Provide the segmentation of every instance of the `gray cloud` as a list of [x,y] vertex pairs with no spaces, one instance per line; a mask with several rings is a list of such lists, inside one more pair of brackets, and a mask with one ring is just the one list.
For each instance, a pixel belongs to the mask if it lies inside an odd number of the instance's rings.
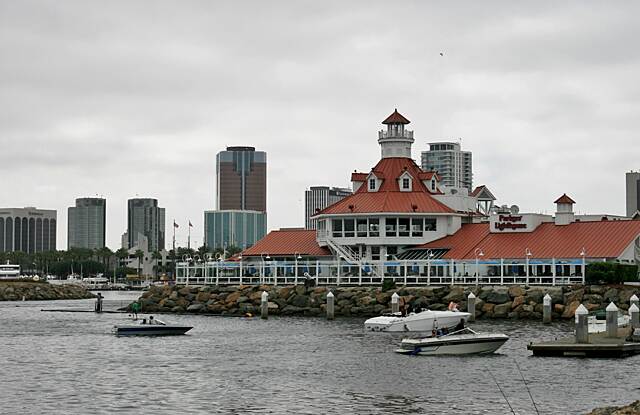
[[[303,191],[315,184],[348,185],[351,170],[368,170],[380,157],[376,133],[382,120],[396,107],[411,120],[416,136],[415,159],[431,140],[462,138],[463,147],[474,152],[475,182],[488,184],[504,203],[518,203],[524,211],[551,211],[554,198],[565,191],[571,194],[582,211],[623,213],[623,172],[639,168],[638,126],[640,52],[633,46],[640,32],[635,20],[640,8],[635,2],[618,3],[615,8],[599,2],[540,3],[464,2],[451,5],[417,2],[390,4],[386,2],[148,2],[24,1],[0,3],[0,148],[0,173],[3,178],[3,206],[33,205],[59,209],[59,246],[66,247],[66,209],[76,197],[103,193],[108,199],[108,243],[115,248],[126,225],[126,199],[136,195],[158,197],[170,220],[194,222],[194,239],[202,243],[202,211],[214,208],[215,154],[228,145],[252,145],[268,152],[268,204],[270,228],[303,224]],[[184,225],[176,235],[181,243],[186,237]]]

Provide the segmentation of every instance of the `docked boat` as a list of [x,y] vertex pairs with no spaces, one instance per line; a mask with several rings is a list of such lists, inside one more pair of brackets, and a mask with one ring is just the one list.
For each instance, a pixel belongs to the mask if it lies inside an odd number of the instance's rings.
[[369,319],[364,322],[365,328],[368,331],[381,332],[433,331],[439,329],[451,329],[457,326],[461,321],[466,322],[470,316],[470,313],[457,311],[445,311],[426,310],[416,313],[410,313],[403,317],[401,313],[387,314]]
[[[588,327],[588,333],[601,333],[606,332],[606,315],[604,319],[598,314],[592,315],[587,317]],[[631,321],[630,316],[625,314],[619,313],[617,318],[618,326],[620,328],[629,326]]]
[[445,335],[418,339],[403,339],[400,348],[396,350],[397,353],[413,355],[457,355],[480,354],[489,354],[494,352],[500,348],[509,338],[507,335],[499,333],[477,333],[469,328],[465,328]]
[[0,279],[16,279],[20,277],[20,265],[16,264],[12,264],[7,260],[5,264],[0,264]]
[[155,336],[178,335],[183,335],[194,327],[188,326],[169,325],[159,320],[155,320],[151,317],[149,320],[145,318],[136,320],[133,320],[138,324],[122,325],[115,325],[112,330],[113,333],[118,336]]

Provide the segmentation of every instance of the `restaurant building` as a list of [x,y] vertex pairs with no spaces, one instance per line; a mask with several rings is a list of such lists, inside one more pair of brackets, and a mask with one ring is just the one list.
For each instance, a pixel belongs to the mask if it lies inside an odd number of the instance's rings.
[[285,229],[273,231],[231,261],[192,264],[187,261],[178,267],[178,282],[199,284],[266,283],[284,284],[297,283],[303,278],[313,278],[319,284],[356,285],[380,284],[385,277],[406,285],[455,284],[567,284],[583,282],[586,263],[598,261],[615,261],[631,263],[640,256],[640,222],[613,215],[576,215],[573,210],[574,201],[566,194],[557,199],[555,214],[522,213],[514,206],[510,208],[493,206],[495,198],[485,185],[470,192],[466,189],[445,186],[436,172],[423,170],[412,159],[413,132],[404,128],[411,122],[395,110],[383,123],[387,128],[377,133],[382,159],[368,172],[351,173],[352,194],[318,212],[312,218],[318,223],[317,230]]

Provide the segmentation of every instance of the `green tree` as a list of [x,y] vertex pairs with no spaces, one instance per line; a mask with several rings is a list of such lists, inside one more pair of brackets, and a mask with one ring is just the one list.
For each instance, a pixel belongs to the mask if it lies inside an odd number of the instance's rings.
[[156,250],[152,252],[152,258],[154,261],[154,269],[155,277],[157,280],[158,264],[158,260],[162,259],[162,257],[161,253],[157,250]]
[[144,252],[141,250],[139,249],[135,251],[134,256],[135,257],[137,258],[137,274],[139,278],[140,276],[141,264],[142,260],[144,257]]
[[114,254],[118,260],[118,267],[123,267],[123,260],[129,256],[129,254],[128,250],[124,248],[120,248]]

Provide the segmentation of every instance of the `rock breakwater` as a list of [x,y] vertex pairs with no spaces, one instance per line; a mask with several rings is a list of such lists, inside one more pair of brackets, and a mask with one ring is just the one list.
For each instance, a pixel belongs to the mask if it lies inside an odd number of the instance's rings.
[[230,315],[259,314],[262,291],[269,292],[269,313],[273,315],[291,315],[314,316],[325,315],[326,294],[331,290],[335,297],[335,316],[374,316],[391,310],[391,295],[396,291],[411,308],[429,308],[433,310],[445,310],[450,301],[458,302],[462,311],[466,311],[466,298],[471,291],[476,295],[476,318],[542,319],[543,296],[548,293],[552,299],[552,319],[569,319],[573,317],[578,306],[583,303],[589,311],[604,309],[610,302],[614,302],[623,310],[629,309],[629,297],[640,292],[637,287],[619,286],[585,286],[539,287],[511,286],[473,287],[453,286],[414,288],[404,287],[383,291],[378,287],[306,287],[302,285],[278,287],[264,286],[227,286],[221,287],[207,286],[203,287],[187,286],[153,286],[140,297],[143,312],[187,313]]
[[29,301],[36,300],[51,300],[74,299],[83,299],[96,297],[85,288],[81,286],[73,284],[59,285],[53,285],[46,282],[0,281],[0,301],[12,301],[25,300]]

